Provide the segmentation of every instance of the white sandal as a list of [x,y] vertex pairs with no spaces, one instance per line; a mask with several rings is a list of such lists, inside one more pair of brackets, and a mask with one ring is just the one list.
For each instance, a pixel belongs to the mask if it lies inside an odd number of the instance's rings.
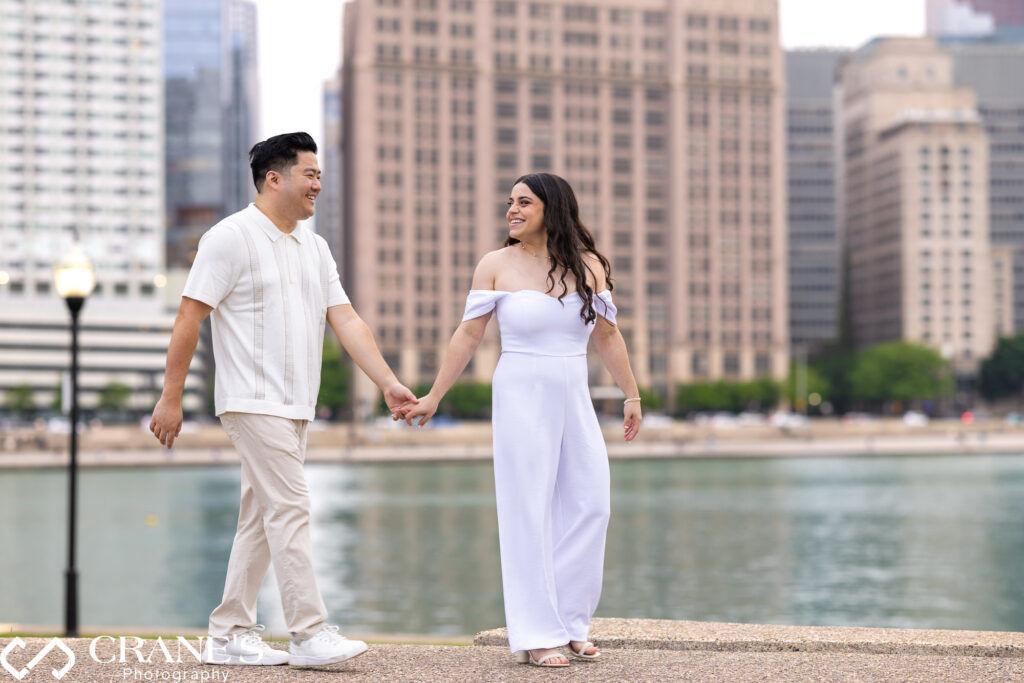
[[593,654],[586,654],[586,651],[591,648],[597,648],[591,641],[587,641],[582,644],[578,651],[573,647],[572,643],[569,643],[569,652],[575,657],[584,660],[594,660],[599,658],[601,654],[599,651]]
[[567,659],[564,654],[557,650],[544,656],[539,659],[535,659],[529,649],[515,652],[516,659],[518,663],[524,663],[543,668],[560,668],[569,666],[568,660],[564,663],[549,663],[549,659],[558,658]]

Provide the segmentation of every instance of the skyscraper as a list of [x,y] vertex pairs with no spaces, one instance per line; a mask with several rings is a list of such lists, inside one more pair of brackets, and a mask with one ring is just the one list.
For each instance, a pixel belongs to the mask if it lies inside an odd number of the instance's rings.
[[228,67],[227,102],[225,109],[225,200],[229,213],[247,205],[256,195],[248,160],[248,152],[259,137],[259,114],[260,110],[257,45],[258,27],[256,6],[249,0],[230,0],[225,7],[225,45],[228,52]]
[[322,173],[321,183],[322,188],[317,200],[318,207],[315,220],[317,232],[326,239],[335,259],[339,261],[344,251],[342,239],[342,222],[341,205],[343,188],[342,139],[342,128],[343,114],[341,94],[341,81],[339,75],[323,83],[323,115],[324,137],[319,147]]
[[848,268],[847,289],[851,336],[858,347],[898,338],[922,342],[939,349],[962,375],[972,373],[994,344],[996,296],[1007,290],[995,288],[994,263],[1006,260],[991,253],[988,231],[988,140],[971,90],[954,86],[952,58],[929,38],[876,39],[852,54],[840,68],[837,140],[841,183],[840,208]]
[[257,119],[256,58],[256,7],[246,0],[177,0],[163,4],[164,40],[167,265],[171,268],[189,268],[200,236],[222,218],[245,206],[254,193],[247,157],[248,150],[256,140]]
[[[505,203],[514,178],[528,171],[550,170],[566,177],[578,193],[584,223],[595,233],[599,249],[612,260],[620,323],[639,383],[671,396],[677,382],[720,377],[736,379],[787,373],[786,271],[783,67],[775,0],[685,0],[550,2],[447,0],[356,0],[345,6],[343,92],[345,107],[344,277],[346,287],[398,374],[410,384],[431,381],[450,334],[459,321],[475,263],[485,252],[499,248],[506,234]],[[498,354],[493,330],[466,374],[488,379]],[[595,368],[594,383],[611,382]]]
[[985,37],[947,37],[940,39],[940,46],[952,55],[954,84],[973,90],[977,98],[978,110],[989,139],[989,207],[990,239],[993,245],[1007,248],[1011,251],[1012,273],[1005,274],[1012,282],[1012,311],[1008,328],[1002,332],[1008,334],[1015,330],[1024,330],[1024,206],[1021,199],[1024,195],[1024,82],[1018,75],[1024,71],[1024,29],[1002,29]]
[[841,263],[840,237],[835,213],[836,209],[833,90],[837,66],[847,51],[817,49],[786,52],[787,111],[788,269],[789,336],[791,347],[809,350],[839,338]]
[[155,1],[42,3],[0,0],[0,166],[0,295],[0,393],[16,385],[28,385],[36,392],[39,406],[49,403],[68,364],[67,311],[52,287],[53,265],[77,239],[94,262],[98,283],[82,314],[82,403],[92,405],[105,384],[116,380],[137,388],[151,388],[163,365],[157,347],[165,343],[171,320],[163,314],[161,286],[164,282],[163,159],[160,3]]

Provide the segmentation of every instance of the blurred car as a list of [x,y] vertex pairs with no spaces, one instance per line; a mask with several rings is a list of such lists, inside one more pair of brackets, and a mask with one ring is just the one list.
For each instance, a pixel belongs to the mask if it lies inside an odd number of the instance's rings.
[[752,412],[747,411],[739,414],[737,418],[740,425],[743,426],[755,426],[764,425],[766,422],[766,416],[760,413]]
[[710,426],[715,429],[734,429],[740,427],[740,422],[736,416],[727,412],[714,413],[709,422]]
[[675,421],[668,415],[657,413],[652,413],[643,415],[642,429],[664,429],[671,428]]
[[809,424],[809,419],[803,414],[787,412],[778,412],[772,414],[769,418],[769,423],[773,426],[783,429],[799,429],[806,428]]
[[928,416],[921,412],[917,411],[907,411],[903,417],[903,423],[908,426],[913,427],[920,427],[927,426],[929,422]]
[[849,412],[842,415],[841,422],[845,424],[857,424],[873,422],[877,421],[877,416],[868,413],[858,412]]

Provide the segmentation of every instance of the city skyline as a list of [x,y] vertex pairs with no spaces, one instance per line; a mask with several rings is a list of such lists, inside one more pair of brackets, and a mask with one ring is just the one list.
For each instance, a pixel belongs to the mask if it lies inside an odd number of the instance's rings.
[[[304,11],[298,14],[286,4],[270,0],[253,0],[257,7],[261,29],[259,44],[261,115],[260,137],[298,130],[306,130],[320,142],[323,137],[322,84],[336,74],[341,61],[341,11],[347,3],[334,0],[307,0]],[[818,0],[779,0],[782,50],[809,48],[858,48],[873,38],[882,35],[923,35],[925,26],[925,0],[893,2],[885,0],[863,0],[857,3],[823,3]],[[294,42],[300,35],[305,49],[281,49],[281,45]]]
[[[799,101],[805,112],[794,112],[819,139],[809,140],[806,150],[814,154],[801,162],[794,153],[795,119],[791,119],[788,143],[790,187],[766,192],[757,184],[774,177],[775,140],[784,140],[785,130],[766,132],[778,113],[773,97],[783,91],[799,100],[806,100],[806,74],[775,78],[773,63],[769,75],[760,67],[769,67],[769,54],[779,52],[779,19],[772,20],[769,30],[754,30],[755,20],[740,19],[737,35],[728,35],[715,17],[705,34],[686,24],[682,37],[667,18],[682,12],[684,16],[702,0],[647,0],[635,9],[624,9],[610,0],[591,0],[596,12],[590,26],[568,26],[586,21],[570,17],[570,11],[588,6],[557,1],[533,2],[512,11],[495,12],[495,16],[565,16],[568,33],[557,26],[549,38],[536,38],[537,31],[515,30],[482,20],[491,13],[492,0],[425,0],[381,3],[377,5],[415,13],[437,11],[441,24],[431,30],[395,19],[391,30],[380,32],[382,38],[414,38],[409,48],[396,48],[393,56],[382,61],[377,44],[376,64],[392,70],[369,95],[383,115],[410,116],[409,102],[416,102],[416,117],[407,119],[418,131],[426,118],[419,108],[424,96],[440,97],[442,111],[451,98],[452,112],[433,112],[435,127],[418,134],[415,143],[381,138],[377,117],[362,117],[347,134],[350,142],[359,137],[380,141],[385,146],[373,149],[373,163],[338,158],[340,119],[334,121],[335,131],[319,133],[321,165],[325,167],[325,192],[317,206],[320,219],[330,221],[319,230],[331,239],[346,283],[353,282],[354,301],[365,278],[359,273],[371,260],[385,264],[375,240],[412,232],[416,238],[393,261],[405,265],[409,281],[420,282],[420,265],[433,267],[441,277],[442,296],[432,300],[428,292],[439,292],[434,274],[403,293],[382,291],[405,302],[374,300],[357,305],[385,344],[390,343],[391,359],[415,379],[428,379],[437,363],[439,346],[458,320],[464,287],[460,287],[479,255],[500,243],[505,226],[500,212],[490,211],[496,188],[524,170],[550,170],[566,176],[578,188],[585,221],[598,235],[598,247],[609,256],[624,287],[616,293],[624,299],[623,330],[636,338],[638,375],[645,386],[652,386],[663,396],[670,395],[673,384],[723,376],[740,379],[766,374],[778,375],[787,367],[786,352],[776,352],[775,344],[792,345],[797,354],[830,341],[829,329],[837,329],[841,307],[837,293],[839,277],[834,228],[812,224],[824,215],[820,210],[829,199],[824,195],[812,197],[805,190],[820,183],[811,169],[802,180],[794,171],[794,162],[823,170],[828,154],[827,101]],[[997,70],[1012,72],[1024,42],[1013,29],[990,35],[940,38],[938,48],[956,53],[954,73],[958,86],[979,91],[976,115],[991,138],[992,157],[989,163],[983,137],[971,142],[971,158],[992,168],[992,194],[972,194],[968,201],[974,206],[991,206],[991,216],[979,210],[971,218],[986,223],[991,234],[991,263],[999,278],[983,287],[969,286],[986,301],[985,287],[994,287],[995,325],[989,325],[986,316],[970,316],[952,308],[937,315],[905,304],[913,323],[900,323],[909,333],[891,335],[931,342],[953,349],[963,339],[965,354],[949,352],[963,359],[962,367],[974,365],[987,349],[986,333],[971,336],[953,326],[949,331],[934,324],[947,318],[966,325],[973,321],[1000,333],[1011,333],[1022,315],[1024,251],[1015,227],[1017,188],[1022,181],[1014,171],[1019,145],[1012,129],[1021,95],[1011,87],[1002,87],[986,66],[995,58],[1007,66]],[[163,240],[144,224],[107,225],[111,219],[98,214],[78,226],[78,235],[100,270],[100,286],[88,316],[142,299],[153,312],[176,306],[182,272],[168,255],[166,265],[160,248],[149,249],[149,239]],[[405,211],[389,219],[366,211],[370,204],[385,212],[377,194],[345,191],[350,200],[338,209],[343,165],[355,164],[369,175],[390,158],[392,171],[400,171],[406,180],[389,183],[393,188],[389,202],[429,190],[428,173],[434,173],[433,186],[449,209],[432,210],[433,227],[419,214]],[[29,231],[24,245],[10,248],[0,268],[7,288],[23,308],[50,291],[49,272],[41,271],[41,260],[16,256],[18,248],[36,254],[48,240],[41,227]],[[202,168],[202,164],[175,161],[171,148],[188,161],[196,148],[173,144],[170,108],[160,137],[141,131],[139,140],[167,141],[166,176],[142,170],[138,196],[149,198],[131,205],[137,209],[149,207],[154,194],[170,213],[178,184],[172,182],[171,166]],[[190,63],[178,53],[192,43],[173,44],[168,32],[162,63],[167,67],[165,89],[158,101],[148,93],[141,101],[160,106],[192,100],[170,86],[172,67],[182,70]],[[323,80],[317,85],[317,111],[325,120],[338,115],[331,103],[345,101],[345,118],[359,111],[362,101],[338,90],[337,71],[334,89],[325,96]],[[776,234],[774,217],[766,222],[756,205],[758,197],[775,199],[777,195],[790,200],[788,233]],[[743,276],[732,277],[713,263],[717,253],[733,250]],[[781,259],[786,270],[785,251],[789,251],[788,275],[778,287],[772,274],[769,285],[759,284]],[[449,33],[465,24],[448,26],[455,12],[478,22],[477,33]],[[818,326],[814,333],[780,334],[776,327],[790,318],[798,324]],[[137,231],[142,239],[128,245],[115,240],[106,248],[107,233],[115,229],[120,233]],[[633,199],[629,224],[637,235],[627,243],[625,212],[612,205],[628,197]],[[26,130],[35,130],[41,109],[11,109],[8,114],[28,117]],[[245,157],[237,144],[232,150],[220,145],[208,156],[225,160]],[[194,224],[201,233],[228,211],[209,206],[209,215]],[[767,7],[794,6],[793,0],[767,0],[762,4],[750,1],[749,7],[763,12]],[[988,245],[970,244],[970,258],[989,263]],[[814,97],[827,96],[829,68],[814,76],[819,82]],[[90,81],[110,78],[131,88],[132,75],[97,73]],[[854,52],[868,54],[891,39],[879,35]],[[424,80],[409,76],[439,63],[441,77]],[[694,148],[695,128],[704,128],[710,153]],[[735,0],[712,11],[747,12],[748,5]],[[788,50],[787,53],[814,60],[827,49]],[[811,209],[798,230],[794,199]],[[583,133],[591,125],[591,150],[567,131]],[[788,288],[790,301],[769,299],[765,293]],[[743,200],[735,206],[741,219],[725,218],[730,200]],[[486,359],[467,376],[488,377]],[[742,295],[755,294],[761,302],[748,311]],[[429,55],[429,36],[439,35],[438,55]],[[260,46],[272,40],[283,28],[274,24],[269,36],[260,37]],[[255,103],[246,113],[252,122],[264,115]],[[460,139],[451,126],[467,125],[468,141]],[[23,141],[13,134],[6,141],[17,154]],[[707,201],[708,225],[698,220],[702,201]],[[880,336],[871,333],[859,340],[881,339],[897,328],[891,325]],[[962,229],[973,238],[981,234],[980,223]],[[225,6],[249,7],[244,0],[219,0]],[[884,280],[865,271],[860,276],[863,283]],[[484,48],[476,38],[493,35],[494,44]],[[678,304],[664,308],[655,299],[666,296]],[[214,38],[210,46],[195,45],[197,57],[202,49],[217,52]],[[86,137],[104,137],[106,129],[87,130]],[[250,37],[255,31],[254,16],[244,20]],[[433,148],[430,159],[420,163],[424,145]],[[357,213],[359,230],[343,225],[342,215],[348,224]],[[125,25],[112,14],[102,14],[103,20],[112,19],[114,27]],[[989,184],[978,177],[969,180],[978,190]],[[931,252],[925,247],[919,252],[924,259],[947,251]],[[393,105],[381,104],[376,95],[393,97]],[[509,121],[525,128],[510,136]],[[628,27],[633,20],[642,22],[634,36]],[[48,381],[36,383],[37,390],[51,391]],[[697,258],[702,248],[708,252],[703,267]],[[548,128],[546,143],[538,137],[539,128]],[[808,241],[827,236],[820,249]],[[215,184],[207,182],[207,195],[216,196]],[[414,70],[403,76],[396,71],[412,64]],[[923,306],[936,305],[930,296],[922,296]],[[652,150],[665,153],[665,160],[652,158]],[[608,378],[595,375],[591,380],[598,386]],[[682,82],[683,99],[676,97],[677,82]],[[662,176],[652,176],[652,168],[666,168]],[[101,211],[90,197],[89,213]],[[132,110],[114,116],[119,119],[131,118]],[[625,144],[626,133],[641,142]],[[33,55],[12,51],[11,59]],[[479,140],[489,144],[478,145],[472,138],[474,127]],[[904,223],[902,230],[917,230],[911,222]],[[89,174],[101,174],[103,169],[89,167]],[[827,301],[835,299],[834,309],[826,311]],[[457,203],[469,200],[468,213]],[[415,335],[416,349],[405,345]],[[364,235],[370,225],[377,238]],[[793,295],[796,290],[806,293],[805,300]],[[763,95],[770,83],[773,89],[766,100]],[[97,220],[106,224],[105,232],[96,227]],[[152,23],[139,23],[139,28],[152,29]],[[636,13],[642,20],[620,18]],[[72,148],[53,142],[55,150]],[[375,247],[372,253],[359,246],[365,244]],[[24,188],[17,184],[12,186],[15,195]],[[170,322],[161,318],[154,330]],[[115,194],[132,195],[131,187]],[[684,289],[680,289],[683,276],[689,278]],[[153,182],[160,186],[160,192],[151,191]],[[141,120],[155,119],[144,111]],[[274,91],[261,82],[259,90]],[[702,169],[703,182],[693,174]],[[153,85],[145,76],[138,83]],[[721,176],[709,185],[708,176]],[[727,299],[737,297],[734,309]],[[755,205],[746,222],[751,200]],[[705,195],[694,196],[694,190],[703,190]],[[21,31],[9,34],[21,40]],[[260,0],[253,0],[253,15]],[[767,260],[759,261],[759,248]],[[471,168],[470,176],[457,177]],[[695,303],[695,295],[707,300]],[[595,209],[601,201],[609,206]],[[511,5],[495,2],[492,7]],[[226,120],[239,115],[237,109]]]

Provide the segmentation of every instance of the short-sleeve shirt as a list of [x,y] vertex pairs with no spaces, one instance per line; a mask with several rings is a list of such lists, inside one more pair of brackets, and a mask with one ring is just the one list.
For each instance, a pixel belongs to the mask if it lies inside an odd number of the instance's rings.
[[211,317],[215,370],[215,413],[240,412],[272,415],[293,419],[313,420],[319,387],[327,308],[350,303],[341,285],[336,265],[325,240],[300,224],[290,235],[281,231],[252,203],[246,208],[222,220],[203,235],[182,295],[213,307]]

